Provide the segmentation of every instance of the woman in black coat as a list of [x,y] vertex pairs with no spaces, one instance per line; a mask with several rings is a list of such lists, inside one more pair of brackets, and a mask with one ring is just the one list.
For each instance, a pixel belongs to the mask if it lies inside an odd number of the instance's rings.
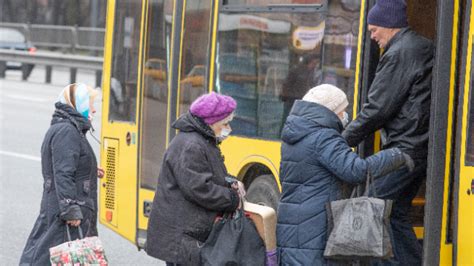
[[[84,236],[97,236],[97,176],[102,177],[104,173],[101,169],[98,169],[95,155],[85,136],[86,132],[91,128],[90,117],[95,112],[93,101],[98,92],[82,83],[77,83],[66,86],[59,96],[59,100],[55,105],[56,109],[53,114],[51,125],[45,136],[41,150],[42,173],[44,178],[43,193],[40,212],[28,239],[20,260],[20,265],[50,265],[49,248],[56,246],[67,241],[66,230],[66,224],[73,227],[81,226]],[[77,238],[77,230],[71,228],[72,237]]]
[[200,265],[199,247],[207,239],[217,215],[224,212],[233,212],[238,208],[240,195],[244,193],[235,186],[231,186],[225,181],[228,175],[218,144],[230,134],[231,129],[229,123],[232,119],[237,103],[230,97],[211,92],[202,96],[193,102],[188,113],[180,117],[172,126],[180,131],[171,142],[164,156],[161,171],[158,178],[158,183],[148,224],[146,250],[149,255],[167,262],[167,265]]

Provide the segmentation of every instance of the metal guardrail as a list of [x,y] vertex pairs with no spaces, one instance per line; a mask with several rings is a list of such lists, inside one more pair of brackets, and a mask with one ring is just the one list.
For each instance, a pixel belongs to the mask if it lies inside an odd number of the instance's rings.
[[51,83],[52,68],[53,66],[70,68],[70,80],[72,84],[76,81],[77,69],[82,69],[95,70],[96,74],[96,86],[100,86],[101,82],[103,59],[102,57],[85,56],[79,55],[62,54],[50,52],[38,52],[31,54],[28,52],[18,51],[6,49],[0,49],[0,62],[6,62],[8,61],[39,65],[46,65],[46,72],[45,83]]
[[24,34],[27,40],[37,47],[48,48],[53,48],[68,49],[71,53],[75,53],[78,50],[84,50],[96,52],[103,52],[105,29],[103,28],[82,27],[74,26],[54,25],[32,24],[18,23],[0,22],[0,27],[12,28],[18,30]]

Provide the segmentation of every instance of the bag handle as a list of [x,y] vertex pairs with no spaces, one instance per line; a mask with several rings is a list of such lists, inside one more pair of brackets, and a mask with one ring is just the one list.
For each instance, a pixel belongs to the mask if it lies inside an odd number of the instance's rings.
[[239,199],[241,208],[239,209],[237,209],[233,212],[229,212],[223,213],[222,217],[223,219],[227,219],[231,218],[232,219],[240,217],[244,215],[244,204],[245,200],[243,197]]
[[[368,196],[370,185],[374,183],[374,178],[369,169],[367,171],[367,177],[365,186],[365,190],[363,194],[363,196]],[[359,189],[361,185],[356,185],[358,186],[355,186],[351,194],[350,198],[359,197],[360,197]],[[378,197],[375,189],[373,192],[373,196],[376,197]]]
[[[69,230],[70,225],[68,224],[66,224],[66,229],[67,233],[68,241],[72,241],[72,239],[70,233],[70,228]],[[79,235],[79,239],[83,239],[84,237],[83,238],[83,233],[81,228],[80,226],[76,227],[78,228]]]
[[241,216],[244,216],[244,204],[245,200],[244,197],[241,197],[240,200],[241,208],[236,210],[235,213],[234,217],[237,218]]
[[[369,168],[367,171],[367,176],[366,185],[364,193],[364,196],[368,196],[369,192],[370,185],[374,183],[374,178],[372,174],[371,175]],[[376,191],[376,189],[374,189],[373,192],[373,197],[378,197]]]

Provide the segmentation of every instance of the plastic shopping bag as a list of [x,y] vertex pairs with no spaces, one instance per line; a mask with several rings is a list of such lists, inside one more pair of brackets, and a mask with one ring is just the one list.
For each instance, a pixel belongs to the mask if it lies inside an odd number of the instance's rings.
[[101,241],[98,237],[91,237],[83,238],[81,228],[78,227],[80,239],[75,240],[71,240],[69,229],[69,225],[66,225],[68,239],[69,241],[54,247],[50,248],[50,259],[51,265],[56,266],[106,266],[108,264]]
[[219,220],[215,223],[211,232],[208,238],[201,249],[201,264],[207,266],[236,265],[265,265],[265,258],[266,254],[264,242],[259,235],[255,226],[251,220],[246,217],[242,209],[236,211],[235,217],[225,217]]

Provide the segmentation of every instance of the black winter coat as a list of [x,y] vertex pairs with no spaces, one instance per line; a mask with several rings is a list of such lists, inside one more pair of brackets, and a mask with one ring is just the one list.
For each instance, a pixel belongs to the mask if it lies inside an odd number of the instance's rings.
[[172,126],[180,131],[171,142],[164,156],[161,170],[158,179],[158,183],[148,224],[146,250],[149,255],[165,261],[186,265],[200,265],[199,246],[206,240],[211,230],[216,216],[221,212],[234,212],[239,204],[239,195],[227,185],[225,178],[228,174],[216,139],[211,129],[198,118],[188,113],[179,118]]
[[408,28],[404,28],[390,40],[378,64],[374,80],[369,90],[368,99],[355,119],[344,130],[343,135],[350,146],[356,146],[369,135],[381,128],[383,148],[397,147],[408,154],[414,159],[426,159],[427,153],[430,107],[431,87],[434,47],[431,41],[417,34]]
[[363,159],[353,152],[341,135],[342,124],[336,114],[323,106],[314,103],[297,100],[283,128],[282,137],[280,178],[282,186],[282,190],[277,219],[277,241],[280,265],[326,265],[327,261],[323,257],[323,253],[327,239],[327,219],[325,206],[328,202],[341,199],[343,181],[353,184],[365,182],[368,170],[375,178],[384,175],[405,165],[405,160],[399,149],[388,149],[367,158]]
[[[90,122],[83,118],[76,110],[69,106],[61,103],[56,103],[56,110],[53,115],[51,126],[45,136],[41,150],[42,173],[44,180],[44,187],[39,216],[28,239],[20,261],[20,265],[50,265],[49,258],[49,248],[58,245],[67,241],[65,221],[70,220],[81,219],[81,227],[85,236],[97,236],[97,162],[93,151],[85,136],[86,132],[90,129]],[[72,228],[71,233],[73,239],[77,238],[77,230]]]

